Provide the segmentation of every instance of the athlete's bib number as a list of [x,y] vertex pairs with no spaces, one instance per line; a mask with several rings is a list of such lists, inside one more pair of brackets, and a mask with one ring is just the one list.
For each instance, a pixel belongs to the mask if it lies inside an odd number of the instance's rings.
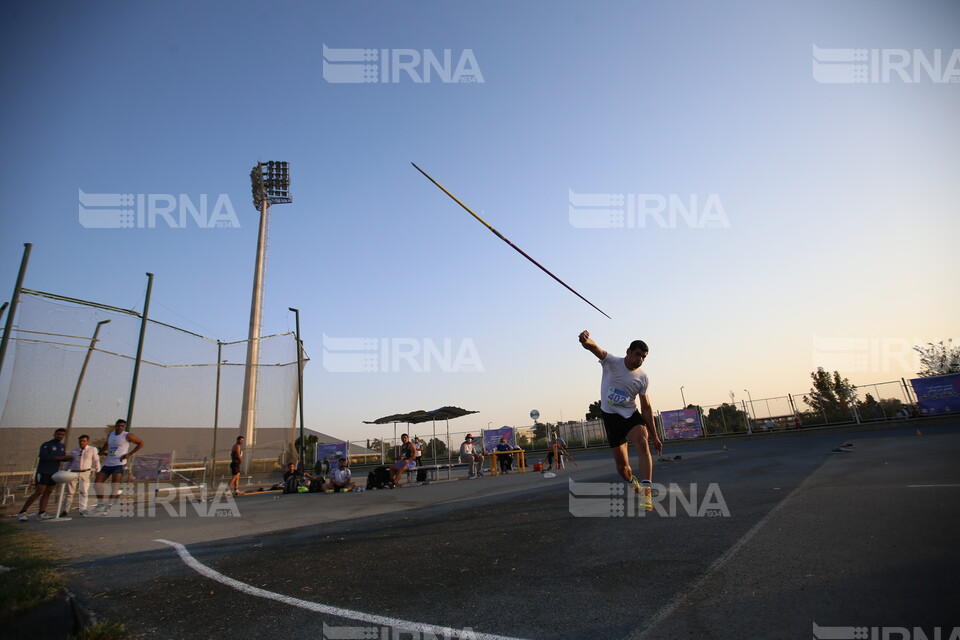
[[610,405],[615,406],[624,406],[628,400],[627,392],[614,388],[610,388],[608,391],[607,400]]

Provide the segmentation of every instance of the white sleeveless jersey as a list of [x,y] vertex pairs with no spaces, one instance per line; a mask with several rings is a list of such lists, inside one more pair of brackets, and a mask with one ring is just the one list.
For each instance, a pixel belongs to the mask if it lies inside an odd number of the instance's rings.
[[127,438],[127,431],[122,431],[119,436],[115,433],[110,434],[107,441],[107,456],[104,461],[103,466],[116,466],[126,464],[126,460],[120,460],[120,457],[129,452],[130,444]]

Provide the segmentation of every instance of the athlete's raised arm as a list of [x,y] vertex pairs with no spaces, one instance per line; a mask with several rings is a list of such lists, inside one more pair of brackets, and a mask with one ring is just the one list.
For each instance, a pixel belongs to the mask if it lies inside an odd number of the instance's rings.
[[582,346],[596,356],[600,360],[605,359],[607,352],[599,347],[589,336],[589,331],[585,330],[579,334],[579,340]]

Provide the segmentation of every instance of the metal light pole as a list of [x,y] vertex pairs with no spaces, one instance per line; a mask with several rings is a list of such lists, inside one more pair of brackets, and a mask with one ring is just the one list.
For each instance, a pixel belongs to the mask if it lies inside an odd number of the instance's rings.
[[300,338],[300,327],[299,310],[295,308],[287,308],[291,311],[295,313],[296,321],[296,339],[298,350],[297,356],[298,362],[298,378],[299,420],[300,442],[299,453],[301,470],[304,466],[305,452],[304,427],[303,388],[303,349],[302,342]]
[[[750,402],[750,406],[751,422],[756,419],[755,416],[755,411],[752,396],[748,390],[744,389],[745,393],[747,393]],[[752,433],[751,424],[748,424],[748,433]]]
[[213,441],[211,453],[212,464],[211,465],[211,484],[216,484],[216,463],[217,437],[219,425],[219,413],[221,380],[221,368],[223,363],[222,354],[223,343],[218,338],[217,343],[218,347],[217,356],[216,390],[215,397],[214,418]]
[[24,243],[24,251],[16,282],[11,300],[2,338],[0,338],[0,372],[2,369],[7,349],[19,300],[21,289],[32,247],[32,243]]
[[[265,267],[266,239],[270,205],[293,202],[289,194],[289,164],[285,162],[260,162],[250,173],[252,186],[253,202],[260,212],[260,220],[251,307],[240,430],[244,433],[248,448],[255,444],[256,399],[259,358],[259,344],[262,314],[263,280]],[[246,457],[244,461],[245,472],[249,471],[250,458]]]
[[686,410],[687,404],[686,406],[685,398],[683,392],[684,387],[685,389],[685,385],[680,387],[680,391],[682,399],[682,408]]
[[103,325],[112,322],[108,319],[99,322],[96,326],[83,363],[80,371],[69,411],[66,427],[67,434],[64,441],[68,443],[76,406],[84,376],[93,351],[98,340],[98,335]]
[[138,344],[136,353],[126,420],[128,429],[132,429],[134,424],[133,420],[136,395],[140,366],[142,361],[143,349],[145,338],[154,274],[147,272],[146,274],[148,279],[143,312],[141,318],[141,323]]

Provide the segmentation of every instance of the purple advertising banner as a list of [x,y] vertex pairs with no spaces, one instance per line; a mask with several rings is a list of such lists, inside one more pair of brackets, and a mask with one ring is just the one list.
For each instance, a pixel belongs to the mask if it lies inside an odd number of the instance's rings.
[[317,460],[326,460],[330,463],[332,467],[335,467],[338,460],[342,457],[347,457],[346,453],[347,451],[346,443],[336,443],[332,444],[317,444]]
[[500,437],[505,438],[506,442],[511,445],[514,449],[518,448],[516,444],[515,435],[515,431],[514,427],[504,426],[498,429],[486,430],[484,432],[483,452],[488,453],[494,450],[499,443]]
[[166,469],[169,469],[172,457],[172,453],[162,453],[158,454],[139,454],[134,457],[130,471],[133,481],[157,481],[170,479],[171,475]]
[[686,409],[684,410],[678,410],[664,411],[660,413],[661,420],[663,428],[665,440],[703,437],[704,433],[700,420],[700,416],[698,410],[694,409]]
[[960,374],[948,374],[945,375],[912,379],[910,381],[918,400],[918,410],[921,415],[930,415],[960,412]]

